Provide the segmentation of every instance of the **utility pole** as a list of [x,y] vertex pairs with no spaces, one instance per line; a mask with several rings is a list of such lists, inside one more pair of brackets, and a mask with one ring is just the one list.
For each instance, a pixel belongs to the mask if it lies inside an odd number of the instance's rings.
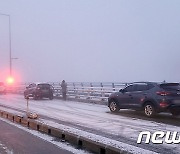
[[11,78],[12,74],[12,60],[17,59],[19,58],[12,58],[11,44],[11,18],[9,14],[6,14],[0,13],[0,15],[8,17],[9,29],[9,73]]

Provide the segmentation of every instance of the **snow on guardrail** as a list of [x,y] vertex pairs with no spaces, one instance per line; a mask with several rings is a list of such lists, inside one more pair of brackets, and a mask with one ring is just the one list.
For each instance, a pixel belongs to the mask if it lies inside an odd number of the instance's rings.
[[[92,83],[84,82],[86,83],[74,82],[67,82],[67,97],[72,98],[78,98],[94,100],[100,100],[107,101],[107,99],[111,93],[116,92],[125,87],[129,83],[97,83],[99,82]],[[10,87],[7,87],[7,93],[16,93],[23,94],[24,92],[24,91],[29,84],[30,83],[20,83]],[[60,84],[62,83],[54,82],[49,82],[54,88],[54,96],[58,97],[62,97],[61,87]]]

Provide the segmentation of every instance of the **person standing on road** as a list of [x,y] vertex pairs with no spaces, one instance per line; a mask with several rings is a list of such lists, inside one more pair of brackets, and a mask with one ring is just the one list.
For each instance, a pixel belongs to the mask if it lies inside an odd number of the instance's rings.
[[67,86],[67,84],[64,79],[61,84],[62,92],[63,99],[66,100]]

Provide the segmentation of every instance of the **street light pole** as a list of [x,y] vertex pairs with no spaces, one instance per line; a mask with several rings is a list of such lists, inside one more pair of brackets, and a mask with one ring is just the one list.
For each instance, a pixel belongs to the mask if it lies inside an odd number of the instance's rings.
[[12,58],[11,45],[11,19],[9,14],[8,18],[9,16],[9,52],[10,66],[10,76],[12,76]]
[[9,67],[10,71],[9,69],[10,73],[9,71],[11,77],[12,75],[12,58],[11,45],[11,20],[10,15],[1,13],[0,14],[1,15],[8,17],[9,21],[9,65],[10,69]]

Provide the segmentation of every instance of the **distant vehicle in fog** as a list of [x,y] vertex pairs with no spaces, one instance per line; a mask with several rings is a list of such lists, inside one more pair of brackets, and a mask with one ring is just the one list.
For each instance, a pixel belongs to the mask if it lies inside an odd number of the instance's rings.
[[147,117],[151,117],[155,115],[156,113],[165,112],[169,112],[173,115],[175,116],[180,115],[180,84],[178,83],[164,83],[144,82],[136,82],[129,85],[123,89],[119,90],[119,92],[112,93],[108,99],[108,106],[112,112],[117,112],[121,109],[127,109],[142,110]]
[[6,94],[6,87],[3,82],[0,82],[0,94]]
[[25,91],[24,92],[24,96],[25,98],[29,97],[33,97],[36,101],[36,99],[49,98],[51,101],[53,98],[53,88],[54,90],[53,86],[47,83],[41,83],[35,84],[37,83],[33,83],[31,84],[28,86],[27,86]]

